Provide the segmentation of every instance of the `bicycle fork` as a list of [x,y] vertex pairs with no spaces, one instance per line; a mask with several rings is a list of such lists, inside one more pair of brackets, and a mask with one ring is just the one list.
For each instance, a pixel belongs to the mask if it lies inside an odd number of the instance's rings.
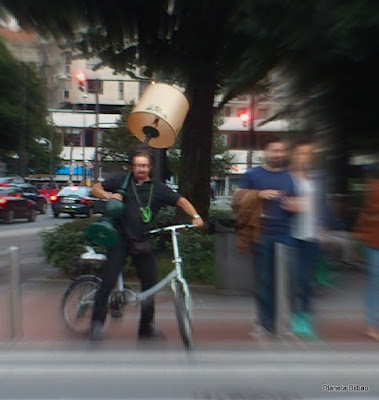
[[192,301],[189,288],[187,283],[183,276],[182,268],[183,262],[179,252],[178,239],[178,234],[176,230],[171,230],[171,236],[173,247],[173,251],[174,259],[171,261],[175,264],[176,276],[171,282],[171,288],[174,294],[177,289],[175,282],[177,282],[180,284],[184,294],[185,299],[185,303],[187,307],[190,317],[192,317]]

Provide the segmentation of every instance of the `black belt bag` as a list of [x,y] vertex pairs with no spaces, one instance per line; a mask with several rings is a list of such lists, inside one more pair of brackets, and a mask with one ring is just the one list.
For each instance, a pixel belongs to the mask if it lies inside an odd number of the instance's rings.
[[129,239],[130,247],[130,252],[132,255],[151,254],[153,253],[152,245],[150,241],[140,241],[133,239]]

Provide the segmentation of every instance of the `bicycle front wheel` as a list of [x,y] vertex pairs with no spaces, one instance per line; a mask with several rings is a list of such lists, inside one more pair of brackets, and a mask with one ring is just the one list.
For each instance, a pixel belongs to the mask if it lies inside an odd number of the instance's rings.
[[90,327],[95,299],[95,295],[102,281],[97,276],[91,275],[86,275],[72,282],[64,294],[61,307],[63,319],[67,328],[73,332],[84,334],[88,333]]
[[191,304],[189,291],[187,295],[183,283],[179,281],[174,281],[173,286],[174,300],[176,316],[178,324],[179,331],[185,347],[187,350],[191,350],[193,347],[193,340],[191,318],[191,312],[190,310]]

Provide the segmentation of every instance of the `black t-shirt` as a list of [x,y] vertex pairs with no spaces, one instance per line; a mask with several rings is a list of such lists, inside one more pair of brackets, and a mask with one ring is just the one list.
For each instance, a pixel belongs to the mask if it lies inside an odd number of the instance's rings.
[[[126,190],[126,194],[124,201],[126,208],[124,216],[119,219],[116,224],[126,235],[133,239],[140,240],[144,239],[143,234],[147,231],[154,228],[153,222],[159,211],[163,207],[168,205],[175,206],[181,196],[177,193],[173,191],[161,182],[153,180],[138,185],[135,181],[135,186],[142,207],[146,207],[148,203],[151,185],[153,185],[153,192],[150,207],[152,211],[152,220],[148,223],[143,222],[140,208],[133,190],[132,181],[132,176]],[[114,176],[104,181],[102,185],[106,191],[115,193],[120,189],[124,182],[126,174]]]

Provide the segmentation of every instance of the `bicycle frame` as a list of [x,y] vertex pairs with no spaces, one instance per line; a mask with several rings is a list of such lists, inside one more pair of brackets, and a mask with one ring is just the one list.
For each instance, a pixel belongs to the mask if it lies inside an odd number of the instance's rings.
[[[142,292],[134,291],[125,286],[122,271],[119,275],[115,290],[108,298],[108,302],[111,309],[122,311],[122,307],[132,304],[137,305],[152,296],[153,296],[171,282],[171,287],[174,297],[175,312],[181,337],[185,346],[188,350],[192,348],[193,344],[192,337],[192,326],[191,322],[192,310],[191,292],[183,275],[182,268],[182,260],[178,243],[178,229],[195,227],[195,225],[188,225],[182,224],[151,230],[150,234],[166,231],[170,232],[173,250],[173,258],[174,268],[161,280],[152,287]],[[73,281],[64,294],[62,302],[62,312],[64,320],[68,328],[73,331],[79,333],[84,333],[88,332],[87,327],[89,312],[93,307],[95,300],[95,294],[102,282],[100,278],[94,275],[84,275]],[[87,252],[81,255],[81,259],[93,262],[102,262],[107,260],[106,254],[96,253],[94,249],[87,245]]]
[[[172,261],[175,265],[175,269],[174,269],[155,285],[147,290],[138,293],[134,293],[134,297],[128,300],[137,303],[139,303],[154,295],[164,288],[171,281],[171,290],[176,291],[174,283],[175,280],[180,282],[184,291],[185,295],[188,299],[190,295],[188,285],[183,277],[182,268],[182,257],[181,259],[178,243],[178,229],[189,228],[195,227],[194,225],[186,224],[181,224],[162,228],[155,229],[148,232],[148,233],[152,234],[170,230],[174,258]],[[119,275],[117,285],[117,290],[121,292],[125,291],[123,275],[121,271]]]

